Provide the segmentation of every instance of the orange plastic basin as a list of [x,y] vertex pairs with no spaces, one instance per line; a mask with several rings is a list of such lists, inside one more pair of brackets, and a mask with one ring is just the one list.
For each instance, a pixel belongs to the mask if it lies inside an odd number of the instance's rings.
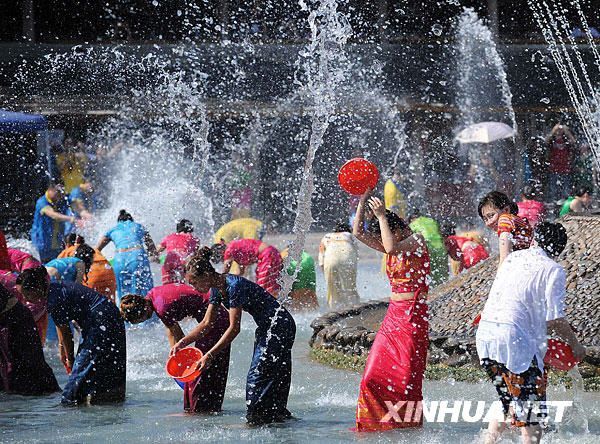
[[197,364],[203,355],[202,351],[194,347],[186,347],[186,348],[179,350],[174,356],[170,357],[166,364],[166,371],[168,375],[182,382],[190,382],[197,378],[200,374],[200,370],[194,370]]

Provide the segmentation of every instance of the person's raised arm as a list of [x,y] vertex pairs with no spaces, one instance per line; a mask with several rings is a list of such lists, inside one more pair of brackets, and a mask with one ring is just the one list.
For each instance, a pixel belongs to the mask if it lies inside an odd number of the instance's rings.
[[67,371],[69,374],[73,366],[74,358],[74,345],[73,336],[69,325],[57,325],[56,330],[58,339],[59,353],[60,358],[61,362]]
[[154,242],[147,230],[144,236],[144,242],[150,259],[156,262],[159,262],[159,259],[157,250]]
[[503,263],[504,259],[513,251],[513,239],[511,233],[507,232],[501,232],[498,238],[499,240],[499,267]]
[[217,314],[219,306],[214,304],[209,304],[204,317],[200,323],[185,336],[176,342],[171,348],[170,355],[174,355],[179,350],[191,344],[196,342],[200,339],[214,327],[217,318]]
[[46,207],[43,211],[43,214],[55,220],[57,220],[63,222],[68,222],[72,223],[72,224],[76,222],[76,218],[75,216],[71,216],[65,215],[56,211],[50,207]]
[[108,245],[111,241],[111,239],[106,236],[103,236],[99,241],[96,247],[97,250],[100,251]]
[[179,324],[177,322],[172,325],[166,328],[167,332],[167,336],[169,341],[170,346],[172,347],[185,336]]
[[368,200],[372,193],[372,189],[368,189],[361,197],[357,209],[353,224],[353,233],[354,237],[364,244],[375,250],[385,253],[385,250],[380,240],[375,236],[365,231],[364,225],[365,221],[365,213]]

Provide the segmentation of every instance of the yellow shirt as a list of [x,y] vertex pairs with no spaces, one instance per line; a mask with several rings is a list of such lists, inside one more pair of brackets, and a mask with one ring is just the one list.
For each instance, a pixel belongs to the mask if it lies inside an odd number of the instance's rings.
[[218,243],[222,238],[226,244],[236,239],[259,239],[263,225],[261,221],[251,218],[238,218],[240,219],[235,219],[225,224],[217,230],[214,236],[214,242]]
[[405,197],[392,180],[388,179],[385,184],[384,189],[384,197],[385,207],[391,211],[395,213],[402,218],[406,218],[406,214],[407,206]]

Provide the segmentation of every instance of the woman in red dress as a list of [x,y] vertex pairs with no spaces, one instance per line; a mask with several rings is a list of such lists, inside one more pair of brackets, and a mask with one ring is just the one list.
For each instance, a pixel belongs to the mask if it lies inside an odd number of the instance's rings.
[[422,384],[426,363],[428,344],[427,297],[430,268],[430,261],[425,240],[420,234],[413,233],[406,222],[392,212],[385,210],[384,202],[374,196],[368,200],[368,205],[376,217],[368,231],[364,231],[364,216],[370,191],[361,196],[354,222],[353,235],[367,246],[386,254],[386,270],[392,289],[388,310],[369,353],[361,383],[356,415],[356,427],[358,431],[378,431],[399,428],[418,427],[422,425]]

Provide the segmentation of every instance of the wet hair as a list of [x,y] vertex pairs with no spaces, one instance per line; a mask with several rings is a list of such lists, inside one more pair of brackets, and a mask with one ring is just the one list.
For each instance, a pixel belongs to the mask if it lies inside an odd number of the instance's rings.
[[92,265],[95,253],[94,249],[88,245],[82,242],[77,248],[75,252],[74,257],[75,257],[83,261],[85,265],[85,269],[86,281],[87,279],[87,275]]
[[0,285],[0,313],[5,308],[8,302],[13,295],[1,284]]
[[559,223],[541,222],[536,227],[534,234],[534,239],[540,248],[542,248],[545,252],[551,256],[559,256],[566,246],[568,238],[566,230],[563,225]]
[[64,237],[64,241],[63,241],[65,245],[76,245],[83,244],[86,242],[85,241],[84,237],[78,234],[74,233],[70,233]]
[[[403,230],[409,227],[406,221],[398,216],[397,214],[389,210],[385,210],[385,216],[389,227],[392,232],[395,232]],[[381,230],[379,222],[377,218],[373,218],[369,221],[367,230],[372,234],[381,235]]]
[[211,258],[213,257],[213,252],[211,247],[204,246],[195,253],[190,259],[187,264],[186,268],[186,272],[190,273],[194,276],[199,277],[208,274],[215,274],[216,272],[211,262]]
[[209,249],[211,253],[212,262],[217,263],[223,262],[224,260],[224,254],[226,249],[226,245],[223,239],[221,239],[221,242],[212,245]]
[[135,294],[127,294],[121,299],[120,308],[121,317],[132,324],[136,324],[146,320],[146,315],[147,300],[143,296]]
[[441,234],[443,237],[454,236],[456,233],[456,227],[454,224],[450,223],[446,223],[441,226]]
[[39,267],[31,268],[25,270],[17,277],[16,284],[21,286],[24,289],[41,290],[45,291],[48,289],[49,281],[49,277],[46,269],[43,265]]
[[123,209],[121,209],[118,216],[117,220],[118,222],[125,221],[134,221],[134,220],[130,213]]
[[191,221],[190,221],[186,219],[181,219],[178,223],[176,228],[178,233],[191,233],[194,231],[194,227]]
[[522,194],[526,199],[535,199],[535,197],[540,195],[541,194],[539,191],[539,187],[533,184],[528,184],[523,187]]
[[482,211],[484,206],[490,205],[500,210],[505,209],[503,208],[508,207],[511,214],[518,215],[518,208],[517,204],[513,201],[505,194],[501,192],[497,191],[492,191],[485,195],[480,201],[478,205],[478,212],[479,216],[483,219],[483,215]]
[[338,233],[343,232],[347,232],[351,233],[352,231],[351,226],[346,223],[342,221],[338,221],[340,222],[337,222],[335,228],[334,227],[334,232]]
[[592,193],[592,191],[590,187],[586,186],[581,186],[576,189],[574,194],[576,195],[574,196],[580,197],[584,196],[587,193],[591,195]]
[[413,221],[421,216],[421,213],[419,209],[418,208],[414,208],[409,215],[408,219],[409,221],[409,223]]
[[48,189],[62,189],[63,192],[64,190],[64,186],[65,186],[63,181],[59,179],[52,179],[48,184]]

